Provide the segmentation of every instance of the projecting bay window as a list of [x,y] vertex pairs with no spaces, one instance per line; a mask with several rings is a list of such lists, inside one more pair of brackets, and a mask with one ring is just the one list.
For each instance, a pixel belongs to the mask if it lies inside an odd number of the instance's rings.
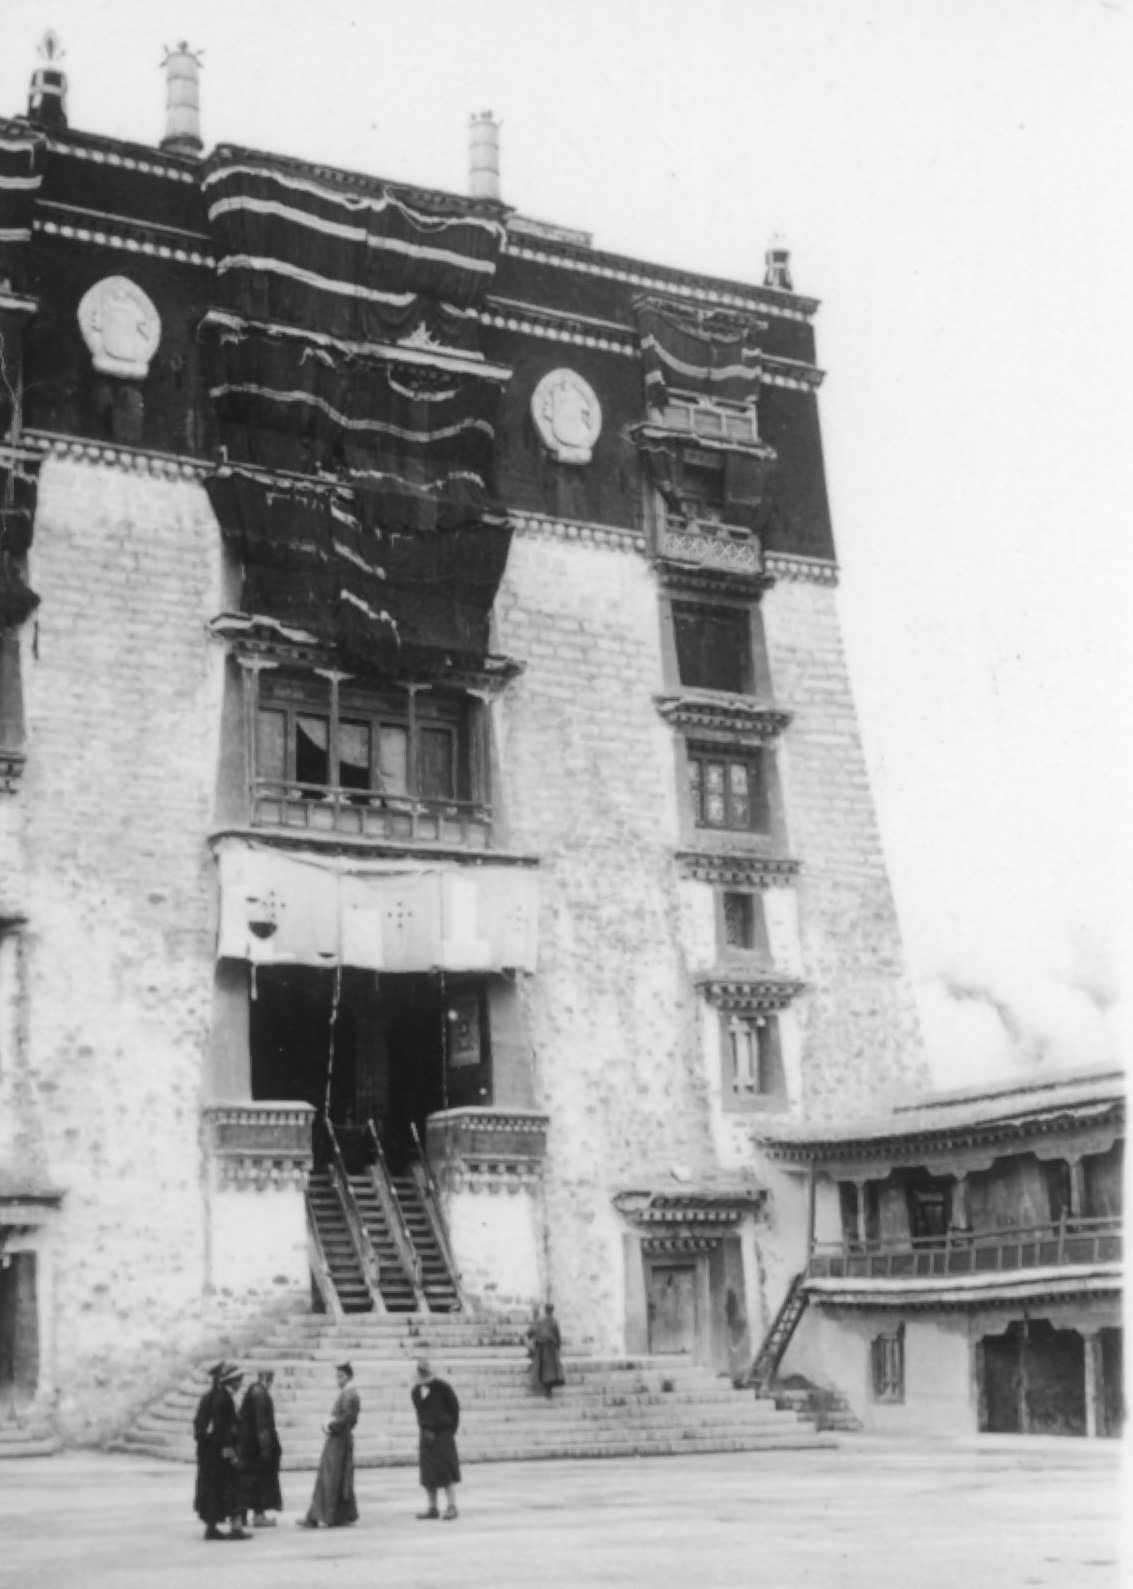
[[254,801],[257,822],[379,838],[449,842],[483,847],[489,841],[490,817],[478,703],[456,693],[411,687],[387,694],[368,691],[351,682],[265,673],[260,676],[255,716]]
[[706,745],[690,744],[687,748],[688,777],[694,823],[697,828],[749,833],[768,833],[770,824],[767,784],[766,753],[762,747],[738,750]]

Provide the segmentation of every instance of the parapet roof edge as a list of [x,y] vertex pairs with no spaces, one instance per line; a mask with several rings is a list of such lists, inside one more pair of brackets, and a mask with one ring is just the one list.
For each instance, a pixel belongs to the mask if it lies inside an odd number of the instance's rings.
[[[289,155],[221,142],[201,157],[183,155],[157,146],[71,128],[47,129],[23,117],[0,118],[0,128],[41,133],[53,151],[100,157],[110,164],[115,154],[150,168],[143,174],[172,176],[181,181],[192,178],[221,153],[263,160],[351,186],[395,192],[458,208],[469,214],[492,215],[506,225],[514,211],[498,201],[481,199]],[[544,255],[550,263],[650,275],[676,288],[692,286],[746,300],[754,307],[787,310],[808,320],[818,312],[822,300],[729,277],[714,275],[563,240],[546,241],[525,235],[525,246],[543,244],[529,251]]]

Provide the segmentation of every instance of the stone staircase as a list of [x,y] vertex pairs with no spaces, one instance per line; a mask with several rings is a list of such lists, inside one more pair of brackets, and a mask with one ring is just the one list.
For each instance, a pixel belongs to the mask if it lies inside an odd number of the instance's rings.
[[[300,1315],[285,1322],[240,1360],[250,1372],[259,1366],[275,1368],[274,1396],[285,1469],[316,1467],[323,1444],[321,1430],[337,1393],[333,1365],[349,1357],[363,1406],[354,1455],[359,1466],[405,1466],[416,1462],[416,1425],[409,1397],[416,1358],[427,1353],[435,1371],[452,1383],[462,1402],[460,1453],[466,1463],[545,1458],[682,1454],[828,1445],[811,1422],[680,1358],[642,1356],[629,1359],[565,1356],[566,1387],[550,1401],[530,1391],[522,1324],[439,1314],[387,1316],[366,1313],[336,1325],[317,1315]],[[206,1382],[203,1367],[143,1412],[113,1449],[186,1462],[194,1460],[191,1420]]]
[[0,1414],[0,1458],[47,1456],[55,1454],[59,1449],[60,1443],[47,1422],[33,1414],[30,1418],[17,1417],[7,1418]]

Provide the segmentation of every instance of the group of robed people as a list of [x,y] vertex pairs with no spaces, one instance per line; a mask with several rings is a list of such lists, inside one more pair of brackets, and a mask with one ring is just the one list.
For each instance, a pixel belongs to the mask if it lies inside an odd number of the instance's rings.
[[[237,1365],[222,1361],[210,1370],[210,1387],[201,1398],[193,1424],[197,1448],[197,1479],[194,1508],[205,1525],[205,1540],[243,1540],[255,1537],[246,1527],[250,1512],[253,1527],[275,1526],[276,1518],[267,1514],[283,1509],[279,1477],[281,1453],[271,1392],[273,1372],[262,1369],[237,1408],[236,1397],[245,1377]],[[420,1359],[411,1396],[419,1429],[419,1476],[428,1501],[418,1520],[456,1519],[455,1487],[461,1479],[456,1439],[460,1416],[459,1400],[449,1383],[432,1374],[428,1361]],[[298,1523],[303,1528],[348,1526],[359,1519],[354,1483],[354,1430],[362,1409],[350,1362],[335,1367],[338,1393],[324,1429],[325,1441],[310,1506]],[[445,1491],[446,1507],[442,1514],[436,1502],[439,1490]]]

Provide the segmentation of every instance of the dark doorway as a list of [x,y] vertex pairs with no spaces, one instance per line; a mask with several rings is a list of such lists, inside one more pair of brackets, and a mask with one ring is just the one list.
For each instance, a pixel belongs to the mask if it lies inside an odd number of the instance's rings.
[[36,1254],[30,1252],[0,1253],[0,1419],[14,1417],[34,1400],[39,1378],[39,1343]]
[[986,1338],[980,1343],[983,1356],[984,1403],[981,1429],[990,1432],[1063,1435],[1084,1435],[1086,1431],[1085,1348],[1082,1336],[1076,1331],[1055,1329],[1046,1319],[1012,1323],[1003,1336]]
[[[353,1131],[364,1137],[367,1121],[373,1120],[392,1168],[397,1169],[414,1153],[413,1127],[424,1141],[426,1117],[447,1107],[491,1103],[491,1069],[485,978],[434,973],[378,974],[346,968],[340,974],[309,967],[276,967],[259,970],[250,1023],[252,1092],[255,1099],[303,1099],[322,1114],[329,1092],[329,1114],[346,1147]],[[316,1155],[325,1151],[316,1132]]]

